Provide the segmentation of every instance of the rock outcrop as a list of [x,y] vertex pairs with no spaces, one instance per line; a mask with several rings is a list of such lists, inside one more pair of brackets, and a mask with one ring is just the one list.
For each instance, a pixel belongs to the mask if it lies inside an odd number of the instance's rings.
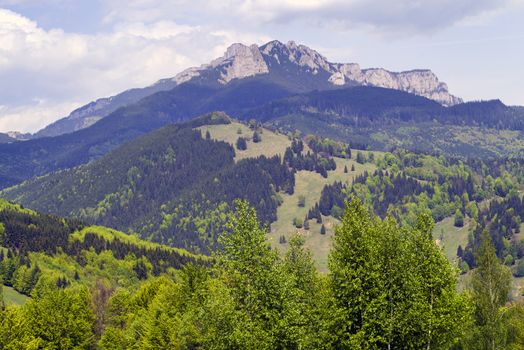
[[89,126],[117,109],[160,91],[170,90],[179,85],[198,79],[203,82],[225,85],[236,79],[241,79],[269,74],[279,80],[284,81],[292,77],[295,84],[302,85],[302,89],[295,92],[348,85],[367,85],[400,90],[426,97],[449,107],[462,102],[461,99],[450,94],[447,85],[439,80],[435,74],[429,70],[414,70],[403,72],[392,72],[381,68],[361,69],[357,63],[332,63],[316,51],[304,45],[298,45],[292,41],[285,44],[279,41],[272,41],[261,46],[254,45],[248,46],[238,43],[231,45],[223,56],[199,67],[188,68],[172,78],[163,79],[148,87],[128,90],[112,97],[99,99],[72,112],[68,117],[61,119],[38,132],[34,137],[54,136],[75,131]]

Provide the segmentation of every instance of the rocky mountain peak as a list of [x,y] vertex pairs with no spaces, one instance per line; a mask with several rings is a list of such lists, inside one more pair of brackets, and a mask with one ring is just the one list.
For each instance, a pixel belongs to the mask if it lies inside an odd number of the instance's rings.
[[307,46],[290,41],[285,44],[276,39],[259,47],[255,45],[248,46],[240,43],[236,43],[228,47],[223,56],[206,65],[196,68],[191,68],[182,72],[174,78],[178,85],[200,75],[201,71],[208,69],[218,69],[218,83],[226,84],[235,79],[240,79],[268,73],[277,65],[294,65],[302,70],[304,74],[311,74],[315,76],[322,72],[325,72],[316,79],[326,79],[330,83],[336,86],[353,85],[367,85],[395,89],[423,96],[436,101],[446,106],[455,105],[463,101],[459,98],[450,94],[447,85],[438,78],[431,70],[423,69],[400,72],[392,72],[382,68],[375,68],[363,69],[356,63],[332,63],[324,56]]

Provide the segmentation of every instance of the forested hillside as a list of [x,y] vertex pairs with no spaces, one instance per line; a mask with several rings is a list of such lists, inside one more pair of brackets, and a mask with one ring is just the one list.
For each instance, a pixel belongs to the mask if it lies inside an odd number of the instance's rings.
[[[90,349],[167,348],[222,349],[239,348],[290,349],[391,348],[478,349],[490,344],[505,348],[522,345],[523,331],[520,321],[524,313],[522,305],[514,304],[503,312],[509,285],[508,269],[498,263],[488,235],[484,235],[479,250],[479,267],[472,277],[471,293],[457,293],[457,274],[431,236],[433,223],[429,216],[421,214],[412,230],[401,226],[390,215],[383,220],[371,214],[359,200],[353,199],[347,207],[337,231],[329,258],[329,274],[318,273],[300,235],[291,237],[288,251],[283,257],[269,247],[266,234],[253,209],[245,202],[237,202],[235,212],[228,215],[227,227],[219,236],[221,248],[210,261],[176,250],[150,244],[108,229],[84,227],[80,223],[38,214],[2,201],[3,245],[7,245],[7,256],[2,252],[0,276],[20,291],[31,296],[22,306],[6,306],[0,301],[0,346],[4,349],[73,348]],[[41,237],[49,228],[58,229],[65,238],[70,231],[67,244],[52,251],[39,250],[45,243],[31,243],[35,237]],[[192,261],[179,271],[173,269],[181,266],[169,257],[183,258],[185,263]],[[492,279],[498,283],[486,287]]]
[[276,81],[270,75],[235,80],[224,86],[213,84],[182,84],[169,91],[162,91],[144,98],[136,103],[116,110],[90,127],[73,133],[22,142],[0,144],[0,189],[12,186],[32,177],[81,165],[104,155],[125,143],[147,133],[172,123],[184,121],[203,114],[219,110],[224,111],[233,117],[244,121],[257,118],[285,132],[294,131],[334,138],[347,143],[352,142],[371,146],[375,149],[387,150],[397,147],[434,152],[457,156],[479,156],[483,157],[520,152],[524,147],[524,141],[521,134],[524,123],[524,116],[521,109],[505,106],[499,101],[475,102],[446,107],[426,98],[400,91],[373,87],[331,88],[327,90],[311,92],[311,86],[304,90],[299,89],[300,82],[290,80]]
[[270,102],[265,106],[249,111],[249,116],[259,119],[284,132],[298,130],[304,133],[333,138],[343,141],[364,144],[374,149],[389,150],[399,147],[407,149],[458,157],[476,157],[485,158],[512,154],[522,156],[524,141],[522,134],[524,127],[524,115],[521,109],[506,106],[498,100],[465,103],[445,108],[433,101],[399,91],[369,87],[356,87],[329,91],[317,91]]
[[[294,188],[293,170],[286,166],[278,155],[270,157],[260,156],[234,162],[235,151],[230,144],[213,139],[192,128],[206,123],[227,125],[231,122],[225,115],[213,114],[185,124],[168,126],[130,143],[87,165],[34,179],[3,193],[5,197],[13,199],[29,207],[48,213],[77,218],[93,224],[98,224],[138,233],[143,237],[154,241],[208,253],[216,244],[216,233],[223,228],[225,213],[229,211],[234,200],[238,198],[246,199],[255,206],[263,222],[268,223],[275,221],[280,192],[292,193]],[[316,158],[311,165],[317,164]]]

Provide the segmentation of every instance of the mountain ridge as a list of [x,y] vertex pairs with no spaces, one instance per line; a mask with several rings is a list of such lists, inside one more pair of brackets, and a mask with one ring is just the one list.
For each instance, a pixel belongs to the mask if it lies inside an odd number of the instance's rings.
[[292,41],[285,44],[277,40],[259,46],[254,44],[249,46],[239,43],[235,43],[228,47],[224,55],[198,67],[189,67],[171,78],[162,79],[147,87],[130,89],[116,95],[95,100],[73,111],[70,115],[51,124],[34,134],[36,138],[41,137],[54,136],[79,130],[89,126],[120,108],[138,101],[157,92],[170,90],[182,84],[189,82],[220,87],[228,84],[235,80],[268,75],[277,80],[296,78],[309,82],[302,87],[297,83],[292,92],[303,92],[321,89],[331,89],[343,86],[363,85],[390,88],[412,93],[432,99],[446,106],[462,103],[461,99],[450,94],[447,85],[438,78],[430,69],[416,69],[400,72],[394,72],[381,68],[372,68],[362,69],[358,63],[333,63],[316,51],[304,45],[298,45]]

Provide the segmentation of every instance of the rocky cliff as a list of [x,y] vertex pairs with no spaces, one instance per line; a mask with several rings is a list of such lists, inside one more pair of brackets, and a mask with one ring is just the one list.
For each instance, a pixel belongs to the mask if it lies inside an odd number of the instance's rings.
[[[223,56],[199,67],[188,68],[172,78],[163,79],[146,88],[128,90],[113,97],[99,99],[72,112],[69,116],[54,123],[37,133],[35,137],[54,136],[75,131],[89,126],[119,108],[137,101],[156,92],[170,90],[179,85],[189,82],[225,85],[236,79],[263,76],[281,81],[292,79],[297,91],[318,90],[348,85],[367,85],[395,89],[423,96],[436,101],[445,106],[450,106],[463,102],[460,98],[450,94],[447,85],[439,80],[435,74],[429,70],[414,70],[402,72],[392,72],[382,68],[361,69],[357,63],[333,63],[316,51],[304,45],[298,45],[292,41],[285,44],[278,41],[272,41],[261,46],[254,45],[248,46],[238,43],[231,45]],[[303,89],[296,88],[302,83]]]

